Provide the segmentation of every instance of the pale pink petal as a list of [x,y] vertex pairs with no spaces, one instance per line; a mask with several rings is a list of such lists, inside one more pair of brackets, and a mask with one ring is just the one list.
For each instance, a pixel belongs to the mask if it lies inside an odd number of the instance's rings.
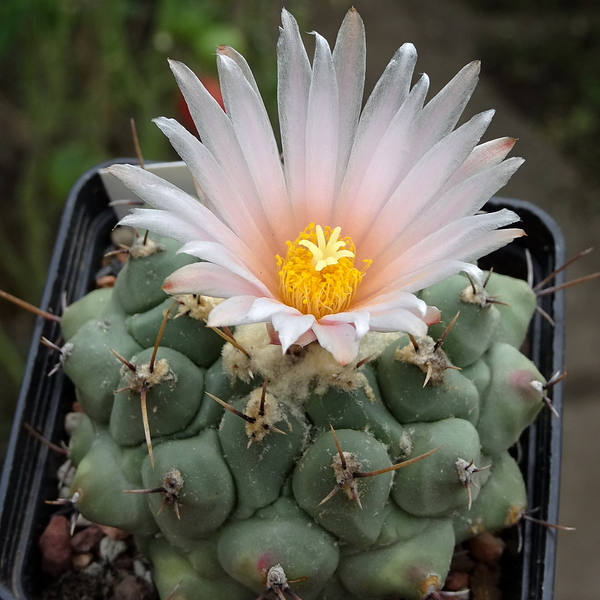
[[164,282],[163,289],[170,294],[185,294],[192,293],[221,298],[229,298],[239,295],[265,296],[264,286],[258,287],[253,283],[223,267],[207,262],[201,262],[184,266],[173,273]]
[[424,74],[411,91],[406,100],[398,110],[382,137],[378,141],[370,156],[364,156],[361,165],[355,165],[352,159],[348,170],[356,169],[356,173],[344,182],[342,205],[345,211],[336,211],[336,225],[340,225],[346,232],[351,226],[351,235],[360,238],[379,213],[381,209],[401,180],[403,175],[419,157],[413,155],[408,141],[417,124],[416,116],[422,108],[429,85],[429,78]]
[[165,210],[151,209],[142,209],[134,208],[124,218],[119,221],[119,224],[152,231],[154,233],[185,243],[192,240],[201,240],[214,241],[213,236],[197,225],[195,221],[186,220],[172,213]]
[[425,302],[413,294],[406,292],[394,292],[396,293],[381,294],[371,301],[365,302],[357,303],[357,307],[366,310],[370,313],[384,312],[401,308],[409,310],[415,314],[424,317],[427,311],[427,306]]
[[514,146],[517,140],[514,138],[505,137],[483,143],[475,147],[469,156],[461,166],[448,181],[441,191],[443,193],[455,186],[460,182],[471,177],[500,163],[507,155]]
[[370,314],[370,329],[377,331],[406,331],[414,335],[425,335],[421,332],[426,331],[426,324],[435,319],[437,309],[427,306],[425,302],[410,293],[402,292],[396,292],[377,296],[372,302],[362,303],[361,307]]
[[329,324],[324,324],[318,323],[314,324],[312,328],[320,345],[332,354],[335,359],[342,365],[347,364],[357,356],[360,342],[355,327],[351,324],[340,322]]
[[208,326],[212,327],[233,326],[243,324],[253,304],[257,300],[257,296],[246,296],[240,295],[225,300],[213,308],[210,312],[207,321]]
[[[414,288],[413,283],[419,280],[415,276],[424,268],[429,267],[439,261],[453,259],[466,262],[477,258],[469,246],[481,240],[491,239],[491,245],[495,250],[521,234],[521,230],[503,230],[499,237],[490,238],[494,229],[513,223],[519,219],[517,215],[511,211],[505,209],[494,213],[465,217],[448,225],[442,229],[423,239],[389,262],[380,270],[367,271],[367,275],[359,288],[358,302],[367,297],[400,289],[407,281],[406,277],[410,275],[411,285],[404,291],[415,291],[423,288]],[[445,277],[452,274],[444,272]]]
[[[365,236],[383,204],[412,168],[430,149],[452,131],[476,85],[480,66],[478,61],[466,65],[421,111],[408,111],[402,106],[378,147],[371,163],[374,167],[368,185],[363,181],[361,192],[356,194],[359,201],[352,206],[352,210],[357,216],[352,219],[358,221],[360,228],[356,237],[360,240]],[[422,82],[418,82],[411,92],[408,101]],[[428,87],[428,79],[422,77],[423,87]]]
[[273,326],[278,333],[283,352],[286,352],[290,345],[298,342],[311,328],[316,321],[314,315],[292,315],[282,312],[274,313],[271,319]]
[[[247,248],[243,255],[244,260],[257,271],[262,270],[273,265],[274,257],[272,250],[265,242],[264,229],[265,224],[255,222],[254,217],[248,210],[243,201],[232,186],[229,178],[211,154],[199,140],[173,119],[159,118],[155,122],[171,142],[174,148],[186,163],[208,203],[207,207],[224,221]],[[241,245],[236,251],[241,252]]]
[[254,90],[235,61],[224,55],[217,53],[217,62],[223,98],[227,113],[230,118],[245,161],[251,174],[270,228],[263,236],[272,236],[284,244],[287,239],[280,240],[280,231],[289,236],[292,231],[292,223],[290,207],[277,145],[262,99]]
[[[360,250],[359,257],[375,260],[383,256],[388,260],[391,253],[395,252],[388,240],[394,240],[403,233],[414,218],[427,208],[429,204],[435,201],[436,195],[446,182],[467,158],[487,128],[493,115],[493,110],[478,115],[447,136],[426,153],[423,157],[406,176],[377,215],[374,222],[362,221],[360,233],[353,233],[354,242]],[[381,238],[384,230],[385,241]]]
[[426,314],[423,318],[424,322],[429,326],[439,323],[441,319],[441,312],[437,307],[433,306],[428,306]]
[[292,316],[300,316],[302,313],[295,308],[287,305],[273,298],[259,298],[252,307],[249,317],[253,322],[261,322],[270,319],[275,313],[283,313]]
[[358,338],[361,339],[369,330],[369,322],[370,316],[368,310],[356,310],[351,312],[345,312],[327,315],[319,319],[319,323],[326,324],[340,322],[351,324],[355,327]]
[[155,208],[171,212],[176,216],[194,225],[198,230],[202,232],[203,238],[222,243],[231,248],[234,252],[242,254],[247,253],[248,249],[238,237],[216,216],[196,199],[150,172],[135,166],[116,164],[106,169],[143,200]]
[[226,56],[235,62],[254,91],[260,97],[260,92],[253,74],[245,58],[233,48],[229,46],[222,45],[217,47],[217,53]]
[[[432,246],[427,252],[424,248],[418,257],[411,247],[410,254],[414,259],[411,263],[408,256],[404,262],[401,257],[385,268],[392,276],[385,277],[379,276],[372,278],[367,285],[361,286],[359,302],[364,302],[374,298],[380,294],[402,291],[415,292],[463,270],[472,270],[477,279],[481,279],[481,271],[468,262],[504,246],[515,238],[525,234],[521,229],[504,229],[493,231],[493,227],[489,223],[470,228],[464,232],[459,221],[454,233],[461,238],[439,240],[439,246]],[[436,237],[444,238],[445,236],[436,234]],[[447,234],[453,228],[447,228]]]
[[[301,39],[297,23],[290,13],[283,8],[281,33],[278,43],[278,88],[277,92],[279,116],[287,186],[292,206],[296,207],[302,204],[306,196],[306,122],[311,75],[310,63]],[[298,225],[299,231],[304,226]]]
[[338,34],[335,46],[332,55],[338,86],[339,118],[339,138],[338,163],[335,178],[335,191],[339,190],[348,162],[353,143],[362,104],[365,77],[366,47],[364,25],[357,11],[352,7],[347,13]]
[[415,336],[422,337],[426,335],[428,326],[423,317],[417,315],[406,309],[399,308],[395,310],[383,311],[371,314],[370,325],[370,330],[382,332],[399,331],[410,333]]
[[301,346],[305,346],[314,341],[317,339],[315,334],[313,330],[311,329],[310,329],[299,337],[296,341],[295,343]]
[[455,186],[438,199],[409,225],[406,232],[397,241],[390,245],[388,256],[401,253],[407,248],[445,226],[452,221],[476,213],[504,185],[524,161],[519,158],[511,158],[485,171],[476,174]]
[[212,242],[193,241],[185,244],[179,251],[180,252],[189,254],[211,263],[225,268],[232,273],[237,275],[245,279],[256,286],[265,295],[269,296],[279,288],[276,283],[271,290],[265,285],[266,277],[258,278],[231,252],[226,248],[220,244]]
[[[353,202],[358,188],[381,140],[394,116],[405,100],[409,92],[413,72],[417,57],[416,50],[412,44],[404,44],[395,54],[378,81],[361,114],[352,150],[348,168],[346,172],[341,194],[336,207],[335,224]],[[424,82],[428,81],[426,77]]]
[[[138,210],[124,222],[146,227],[188,243],[182,250],[208,261],[182,268],[168,279],[165,288],[227,298],[209,316],[210,325],[233,325],[268,322],[284,353],[291,344],[316,340],[343,365],[355,358],[366,331],[404,331],[423,336],[429,324],[439,321],[440,313],[412,293],[463,270],[480,282],[484,274],[472,261],[523,233],[519,229],[498,229],[516,221],[516,215],[506,210],[488,215],[473,215],[505,183],[521,163],[520,159],[504,160],[515,140],[504,138],[476,146],[492,115],[484,112],[453,131],[476,84],[480,63],[468,64],[434,99],[424,106],[429,80],[424,75],[409,92],[416,56],[415,48],[406,44],[395,54],[359,117],[364,77],[365,48],[363,23],[353,8],[343,22],[332,54],[326,40],[315,33],[315,57],[311,68],[296,21],[284,9],[278,52],[278,97],[284,158],[284,168],[254,77],[244,58],[231,48],[219,46],[217,60],[227,113],[223,112],[189,69],[178,63],[171,64],[201,136],[201,143],[170,119],[157,121],[191,169],[200,196],[211,210],[154,177],[124,168],[116,170],[131,188],[158,210]],[[357,262],[373,259],[347,311],[317,318],[281,302],[275,255],[285,255],[285,240],[293,241],[311,221],[323,226],[342,227],[342,236],[351,236],[357,249]]]
[[338,161],[339,147],[339,110],[337,82],[331,52],[329,46],[323,37],[315,33],[315,52],[309,96],[306,124],[306,195],[297,213],[300,223],[300,231],[311,222],[319,224],[329,224],[332,215],[335,187],[335,175]]
[[[394,264],[398,264],[403,260],[410,265],[430,263],[436,260],[454,258],[467,261],[472,260],[472,252],[466,249],[472,242],[484,239],[496,229],[516,222],[520,217],[506,208],[496,212],[484,214],[467,216],[450,223],[413,245],[403,253],[395,258],[387,267],[392,269]],[[509,231],[506,238],[513,239],[519,230],[502,230]]]
[[170,66],[188,106],[202,142],[215,158],[230,179],[239,197],[243,198],[246,206],[259,226],[263,224],[266,231],[268,221],[252,176],[236,135],[232,122],[217,102],[188,67],[177,61],[169,61]]
[[425,151],[451,132],[455,126],[474,90],[478,80],[480,69],[480,61],[473,61],[464,67],[459,72],[424,108],[419,117],[418,137],[414,139],[415,152],[422,155],[424,147]]

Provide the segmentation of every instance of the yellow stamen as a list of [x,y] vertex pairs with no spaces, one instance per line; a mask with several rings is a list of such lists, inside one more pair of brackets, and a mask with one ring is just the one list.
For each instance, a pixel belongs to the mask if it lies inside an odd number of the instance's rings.
[[350,237],[339,239],[341,228],[322,227],[311,222],[299,236],[295,242],[287,242],[288,249],[285,258],[277,256],[282,300],[288,305],[294,307],[304,314],[312,314],[318,319],[326,315],[345,311],[349,308],[358,286],[367,268],[372,261],[364,260],[365,266],[362,271],[354,267],[355,247]]

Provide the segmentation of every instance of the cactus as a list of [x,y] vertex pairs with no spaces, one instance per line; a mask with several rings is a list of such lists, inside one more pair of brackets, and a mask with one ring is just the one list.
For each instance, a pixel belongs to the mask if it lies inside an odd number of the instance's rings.
[[112,290],[93,293],[69,306],[61,320],[66,341],[60,358],[87,415],[71,440],[71,456],[78,469],[71,492],[85,518],[130,531],[152,562],[161,598],[251,600],[272,597],[308,600],[440,597],[457,541],[517,523],[526,509],[523,479],[508,451],[546,403],[546,380],[519,350],[535,307],[535,293],[520,281],[480,270],[472,261],[524,234],[520,229],[498,229],[518,219],[511,211],[475,214],[522,162],[504,158],[515,141],[505,138],[476,146],[492,115],[484,112],[450,134],[475,84],[479,65],[470,63],[423,109],[428,80],[424,77],[409,91],[416,52],[405,44],[393,59],[359,119],[364,61],[364,31],[353,8],[344,21],[333,53],[319,35],[314,65],[309,64],[295,20],[284,10],[280,46],[280,103],[285,172],[253,78],[243,58],[230,48],[218,47],[218,59],[226,116],[185,66],[171,64],[196,122],[202,143],[169,118],[156,120],[193,172],[203,204],[144,170],[118,165],[108,169],[157,210],[137,209],[121,222],[151,231],[136,240]]
[[[252,600],[269,592],[307,599],[348,598],[425,598],[443,586],[456,542],[516,523],[527,508],[522,475],[507,451],[543,406],[545,380],[532,363],[505,339],[520,343],[525,335],[532,304],[503,306],[471,303],[472,283],[460,274],[421,293],[434,297],[443,317],[461,313],[441,344],[430,337],[370,333],[365,337],[363,356],[343,367],[316,343],[286,355],[270,342],[264,325],[239,326],[234,333],[235,345],[225,341],[203,322],[214,301],[201,297],[176,297],[175,306],[160,290],[160,275],[141,313],[130,288],[153,276],[158,251],[166,272],[176,267],[182,256],[154,235],[154,253],[132,253],[113,290],[94,292],[68,307],[62,322],[69,350],[62,361],[87,414],[71,440],[70,454],[78,469],[72,488],[80,511],[90,520],[129,530],[152,559],[160,596],[166,600],[177,585],[177,597],[192,600],[215,598]],[[460,345],[465,336],[476,337],[481,322],[491,329],[466,351]],[[493,274],[510,292],[515,287],[523,294],[521,282]],[[144,399],[152,457],[144,438]],[[151,342],[165,322],[157,353]],[[460,372],[454,362],[469,363]],[[463,314],[469,326],[458,327]]]

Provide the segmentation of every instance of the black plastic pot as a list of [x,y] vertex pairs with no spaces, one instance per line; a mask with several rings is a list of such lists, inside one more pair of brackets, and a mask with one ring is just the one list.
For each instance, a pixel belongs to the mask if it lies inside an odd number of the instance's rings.
[[[62,459],[28,432],[24,424],[34,427],[47,439],[57,443],[64,437],[63,427],[64,417],[74,398],[74,388],[61,371],[49,378],[48,374],[58,357],[38,342],[42,335],[54,341],[60,337],[59,324],[39,318],[36,325],[16,412],[12,433],[0,486],[0,599],[5,600],[32,600],[40,598],[44,584],[37,541],[55,508],[43,503],[56,497],[56,470]],[[108,245],[110,232],[116,221],[98,172],[104,165],[100,165],[86,173],[77,181],[68,198],[57,240],[41,305],[43,309],[59,314],[64,296],[70,303],[92,289],[94,274],[99,267],[103,250]],[[525,279],[527,272],[526,250],[530,253],[536,282],[564,262],[564,242],[559,228],[543,211],[525,202],[495,197],[490,203],[490,208],[508,207],[517,212],[528,235],[482,260],[482,267]],[[530,508],[540,508],[535,517],[550,522],[557,522],[560,467],[561,423],[547,411],[542,411],[536,422],[523,435],[521,441],[521,465],[527,484]],[[503,566],[503,600],[552,600],[556,545],[555,530],[524,521],[522,525],[523,541],[521,552],[515,552],[516,544],[509,543]],[[557,323],[555,328],[536,314],[528,337],[529,355],[546,378],[563,369],[564,337],[564,296],[560,293],[541,298],[541,306]],[[553,403],[560,414],[562,406],[562,389],[559,383],[551,390]],[[516,531],[508,531],[508,537],[517,537]]]

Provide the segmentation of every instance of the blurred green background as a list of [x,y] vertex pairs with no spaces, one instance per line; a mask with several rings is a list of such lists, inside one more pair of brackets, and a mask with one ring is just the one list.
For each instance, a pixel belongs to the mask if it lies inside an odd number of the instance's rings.
[[[160,160],[177,158],[150,119],[159,115],[182,117],[180,98],[166,62],[167,56],[186,62],[202,77],[215,78],[215,45],[228,43],[246,55],[275,119],[275,47],[281,2],[263,0],[2,0],[0,7],[0,173],[0,288],[36,304],[39,300],[62,206],[73,181],[86,169],[109,158],[134,155],[128,121],[134,116],[145,158]],[[463,0],[455,4],[482,25],[476,43],[487,77],[493,77],[499,91],[552,143],[559,147],[587,177],[599,182],[600,78],[600,11],[596,0]],[[28,345],[33,317],[0,300],[0,461],[3,454]],[[320,18],[336,17],[329,29],[335,31],[348,3],[337,0],[290,0],[284,4],[295,14],[304,30],[323,28]],[[411,38],[399,23],[390,25],[395,46]],[[370,50],[377,41],[377,35],[369,37]],[[367,32],[372,31],[373,23],[367,23]]]

